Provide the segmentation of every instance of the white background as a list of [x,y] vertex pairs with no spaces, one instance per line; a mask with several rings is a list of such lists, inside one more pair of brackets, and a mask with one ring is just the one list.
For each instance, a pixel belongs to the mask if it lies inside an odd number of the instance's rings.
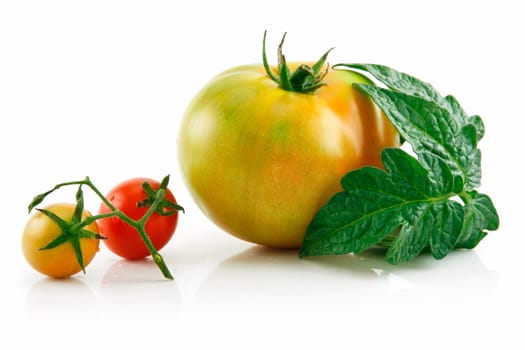
[[[524,70],[523,37],[525,26],[519,1],[320,1],[316,2],[256,1],[21,1],[0,2],[0,122],[2,250],[0,268],[2,282],[0,348],[93,349],[163,346],[167,348],[327,348],[332,345],[350,348],[458,348],[493,347],[523,350],[524,301],[523,236],[523,177],[517,167],[522,163]],[[285,48],[288,60],[313,60],[333,46],[329,62],[380,62],[430,82],[444,94],[454,94],[469,113],[483,116],[487,133],[480,145],[483,155],[483,191],[492,196],[501,216],[501,226],[471,251],[457,251],[438,262],[425,255],[412,263],[393,267],[374,254],[298,260],[296,252],[262,249],[225,234],[206,219],[195,206],[180,179],[176,154],[177,126],[190,99],[213,75],[233,66],[260,61],[263,30],[268,29],[269,60],[275,62],[275,49],[284,31],[289,31]],[[58,281],[43,277],[27,266],[20,249],[20,236],[27,218],[26,207],[32,197],[59,182],[90,177],[104,192],[128,177],[147,176],[159,179],[171,173],[172,191],[186,209],[173,240],[162,252],[176,280],[164,281],[151,261],[126,262],[113,255],[103,246],[85,274]],[[63,191],[48,202],[73,199],[73,192]],[[96,212],[98,200],[87,194],[88,207]]]

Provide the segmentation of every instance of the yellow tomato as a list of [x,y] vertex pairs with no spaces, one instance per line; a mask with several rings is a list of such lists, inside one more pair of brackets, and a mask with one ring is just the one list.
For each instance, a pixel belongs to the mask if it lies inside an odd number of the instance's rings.
[[[22,239],[22,247],[23,253],[28,263],[37,271],[48,276],[58,278],[68,277],[82,270],[77,260],[73,246],[71,242],[67,241],[51,249],[41,250],[61,234],[62,230],[54,221],[42,212],[35,212],[29,219],[24,229]],[[84,265],[85,267],[90,263],[99,249],[99,240],[90,238],[81,238],[79,239]],[[44,208],[66,221],[70,221],[73,215],[75,208],[75,204],[53,204]],[[84,228],[98,235],[98,225],[94,222]],[[89,212],[84,210],[83,215],[83,219],[91,215]]]
[[[323,78],[324,85],[308,93],[284,90],[275,77],[279,75],[279,68],[270,68],[276,75],[271,78],[263,65],[247,65],[225,71],[214,78],[193,99],[184,116],[179,130],[178,151],[181,171],[191,193],[197,204],[210,219],[227,232],[241,239],[267,246],[289,248],[300,248],[307,227],[315,213],[332,195],[341,190],[340,178],[349,171],[366,165],[381,166],[380,154],[384,147],[399,147],[399,136],[394,127],[370,99],[352,87],[353,83],[372,83],[365,77],[352,71],[330,70]],[[305,67],[300,64],[289,64],[290,72],[299,67]]]

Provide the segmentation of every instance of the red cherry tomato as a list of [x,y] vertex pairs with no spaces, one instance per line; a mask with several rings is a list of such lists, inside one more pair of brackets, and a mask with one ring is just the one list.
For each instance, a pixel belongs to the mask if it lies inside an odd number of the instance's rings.
[[[146,245],[135,228],[131,226],[117,217],[101,219],[98,222],[101,235],[107,238],[103,241],[111,251],[120,256],[127,259],[140,259],[149,256],[150,253]],[[150,206],[140,206],[139,203],[149,197],[143,187],[143,182],[148,182],[152,189],[155,191],[159,189],[160,183],[155,180],[141,177],[127,180],[114,187],[105,197],[117,208],[134,220],[140,220],[148,210]],[[174,234],[178,221],[178,212],[175,211],[172,215],[162,215],[155,211],[148,219],[145,225],[145,230],[155,248],[159,250],[165,246]],[[165,200],[176,204],[175,198],[170,190],[165,188]],[[111,209],[104,203],[102,203],[99,210],[100,214],[111,212]],[[173,209],[165,208],[165,212]]]

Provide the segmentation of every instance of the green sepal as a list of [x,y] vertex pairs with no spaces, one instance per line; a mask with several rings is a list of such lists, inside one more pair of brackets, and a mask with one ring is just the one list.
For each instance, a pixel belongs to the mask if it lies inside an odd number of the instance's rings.
[[80,229],[78,232],[78,237],[80,238],[91,239],[104,240],[108,238],[106,237],[101,235],[101,234],[90,231],[86,229]]
[[54,188],[50,190],[40,194],[34,197],[28,206],[28,212],[30,212],[37,206],[43,202],[47,196],[56,190],[56,188]]
[[[331,48],[325,52],[321,57],[312,67],[312,76],[317,76],[321,73],[321,69],[326,66],[327,58],[329,54],[334,48]],[[328,71],[328,67],[326,67],[325,71],[322,76],[326,75],[327,71]]]
[[[137,203],[137,207],[149,207],[155,202],[157,195],[159,189],[167,190],[169,182],[169,174],[163,178],[160,184],[158,189],[156,190],[152,188],[149,182],[145,181],[143,182],[142,187],[146,194],[146,198],[138,202]],[[160,203],[157,207],[155,211],[158,214],[164,216],[169,216],[174,214],[179,211],[184,212],[184,208],[176,203],[163,198]]]
[[74,238],[76,239],[71,239],[70,241],[73,247],[75,253],[76,259],[80,266],[84,274],[85,272],[85,268],[84,261],[81,248],[80,241],[78,237]]
[[271,69],[267,58],[266,51],[266,37],[267,33],[266,31],[264,32],[262,50],[262,55],[263,65],[268,76],[275,82],[279,84],[279,78],[275,75]]
[[[327,51],[311,66],[305,65],[301,65],[292,72],[287,64],[286,59],[283,53],[283,47],[286,34],[285,32],[278,47],[278,57],[277,74],[274,73],[268,62],[266,51],[266,30],[263,37],[263,51],[262,55],[263,65],[268,77],[278,84],[279,87],[287,91],[302,93],[313,93],[322,86],[326,85],[323,80],[328,71],[328,66],[326,63],[327,58],[332,48]],[[323,67],[327,68],[322,72]]]
[[[47,244],[38,250],[47,250],[52,249],[68,242],[73,246],[76,259],[83,272],[85,273],[85,267],[80,243],[80,239],[84,238],[89,239],[104,239],[106,238],[97,233],[95,233],[83,228],[87,222],[82,222],[82,216],[84,212],[84,198],[82,189],[82,185],[79,185],[76,195],[76,203],[72,217],[69,222],[60,217],[51,211],[46,209],[35,209],[37,210],[45,215],[55,223],[59,228],[61,232],[57,237]],[[53,191],[48,191],[48,194]]]
[[82,221],[82,217],[84,210],[84,200],[82,188],[82,185],[79,185],[78,189],[76,193],[76,204],[73,215],[72,216],[71,222],[75,224],[79,223]]
[[36,210],[44,214],[50,218],[59,227],[61,231],[65,231],[68,230],[69,226],[68,222],[61,218],[59,216],[52,212],[46,209],[42,209],[38,208]]
[[286,62],[285,56],[281,56],[279,67],[278,65],[280,87],[285,90],[288,91],[293,91],[293,87],[291,82],[290,79],[290,74],[291,76],[290,70]]

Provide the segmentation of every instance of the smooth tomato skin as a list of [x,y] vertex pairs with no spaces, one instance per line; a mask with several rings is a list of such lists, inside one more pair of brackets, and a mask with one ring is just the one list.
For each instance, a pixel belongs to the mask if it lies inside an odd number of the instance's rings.
[[[37,271],[45,275],[56,278],[65,278],[73,275],[81,271],[81,267],[78,263],[73,247],[69,241],[54,248],[46,250],[38,250],[49,243],[59,235],[61,231],[57,224],[44,214],[40,212],[35,212],[28,220],[24,229],[22,237],[22,248],[24,256],[29,264]],[[80,244],[85,268],[90,263],[99,249],[99,239],[80,239]],[[56,203],[45,208],[68,222],[72,217],[76,204],[64,203]],[[97,223],[95,222],[85,227],[88,230],[95,233],[99,232]],[[86,209],[83,213],[83,219],[91,215]]]
[[[131,260],[145,258],[151,254],[136,229],[120,219],[116,217],[112,217],[98,220],[101,235],[105,237],[104,244],[114,253],[124,258]],[[133,220],[138,220],[142,218],[148,209],[147,207],[138,207],[136,203],[148,197],[142,187],[144,181],[148,181],[154,190],[158,189],[160,185],[158,181],[151,179],[142,177],[138,177],[124,181],[114,187],[106,196],[110,202]],[[163,216],[154,212],[145,224],[145,230],[156,249],[160,250],[167,244],[172,237],[176,228],[178,221],[178,212],[168,216]],[[167,188],[164,196],[168,200],[176,203],[173,193]],[[99,210],[99,214],[107,213],[111,211],[105,203],[102,203]]]
[[352,87],[352,83],[371,83],[367,78],[354,72],[330,70],[324,79],[325,85],[311,95],[285,91],[269,78],[261,65],[249,65],[230,69],[218,75],[201,90],[188,107],[180,127],[178,142],[179,163],[185,182],[197,204],[210,219],[227,232],[241,239],[267,246],[287,248],[300,248],[307,227],[316,212],[332,195],[341,190],[340,178],[349,171],[367,165],[381,167],[380,153],[384,147],[399,147],[399,136],[394,127],[370,99]]

